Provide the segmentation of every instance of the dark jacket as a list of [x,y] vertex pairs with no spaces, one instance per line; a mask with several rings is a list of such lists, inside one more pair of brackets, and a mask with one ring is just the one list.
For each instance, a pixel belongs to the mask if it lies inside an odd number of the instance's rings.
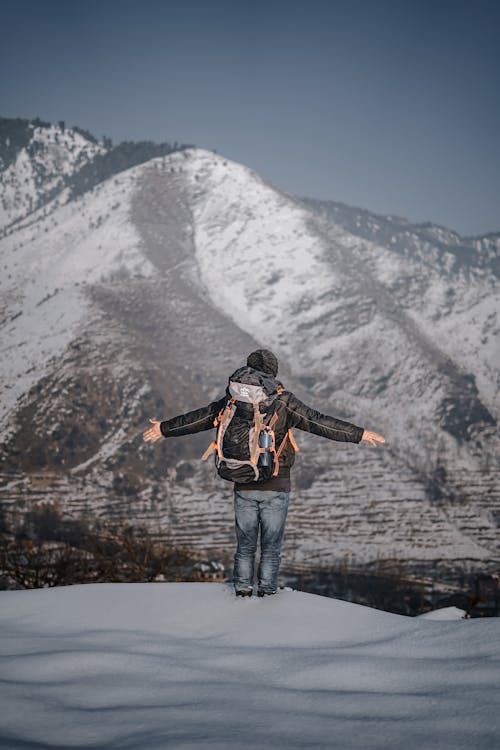
[[[337,441],[360,443],[364,429],[351,423],[321,413],[304,404],[292,392],[284,390],[277,399],[276,410],[278,417],[274,427],[276,447],[279,447],[289,428],[295,428]],[[166,438],[190,434],[205,430],[214,429],[214,419],[226,404],[228,396],[224,394],[222,398],[196,410],[175,417],[160,423],[161,432]],[[288,439],[279,459],[280,468],[278,476],[264,482],[245,484],[236,484],[236,489],[290,491],[290,470],[295,461],[295,450]]]

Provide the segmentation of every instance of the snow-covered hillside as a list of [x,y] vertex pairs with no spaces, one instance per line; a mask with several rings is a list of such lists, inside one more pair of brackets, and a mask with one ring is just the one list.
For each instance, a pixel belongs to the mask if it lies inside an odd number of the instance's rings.
[[[65,180],[94,158],[98,154],[105,152],[104,146],[89,140],[75,130],[53,125],[49,127],[36,126],[32,124],[27,127],[31,131],[24,145],[18,150],[11,164],[0,172],[0,228],[4,230],[17,221],[28,216],[34,211],[49,200],[58,197],[63,204],[68,197],[63,195]],[[7,148],[11,145],[7,136]]]
[[5,272],[2,278],[2,301],[1,312],[4,355],[0,363],[0,420],[15,408],[16,401],[44,376],[52,364],[61,357],[78,334],[80,326],[93,316],[86,287],[107,280],[117,273],[149,275],[153,268],[140,250],[140,238],[129,219],[131,197],[136,176],[132,169],[104,183],[77,201],[72,201],[48,214],[43,209],[2,240],[2,259]]
[[500,622],[498,618],[441,620],[409,618],[293,590],[281,590],[273,597],[237,600],[229,584],[171,583],[167,584],[105,584],[32,591],[0,593],[0,623],[1,683],[0,746],[12,750],[28,748],[127,748],[131,750],[214,747],[218,750],[281,748],[327,748],[469,750],[493,750],[500,742],[500,720],[498,710],[500,671]]
[[264,345],[278,353],[282,381],[310,406],[384,434],[384,447],[335,443],[301,433],[284,553],[285,562],[299,571],[398,560],[432,577],[443,560],[454,575],[495,568],[500,558],[500,490],[498,484],[498,299],[495,273],[499,243],[495,238],[465,242],[439,228],[395,227],[393,218],[357,219],[357,209],[334,211],[285,195],[245,167],[205,150],[189,149],[154,159],[112,177],[80,197],[55,198],[12,226],[1,240],[1,433],[5,444],[0,481],[2,505],[11,519],[40,502],[53,502],[65,512],[127,518],[153,527],[160,536],[213,553],[230,548],[234,540],[230,489],[200,458],[212,436],[208,433],[152,445],[141,444],[148,417],[167,418],[222,396],[230,373],[242,364],[251,349]]

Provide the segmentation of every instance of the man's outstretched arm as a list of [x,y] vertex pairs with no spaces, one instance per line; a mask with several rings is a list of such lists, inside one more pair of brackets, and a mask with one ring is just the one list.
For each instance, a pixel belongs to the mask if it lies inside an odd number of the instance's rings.
[[386,442],[382,436],[346,421],[327,415],[323,414],[300,401],[294,394],[289,393],[287,398],[282,399],[286,409],[290,426],[333,440],[358,443],[364,440],[375,446],[377,441]]
[[148,441],[155,442],[162,437],[181,436],[198,432],[212,428],[214,420],[226,403],[226,395],[220,399],[200,408],[164,421],[152,419],[148,420],[154,425],[143,433],[143,437],[144,441]]

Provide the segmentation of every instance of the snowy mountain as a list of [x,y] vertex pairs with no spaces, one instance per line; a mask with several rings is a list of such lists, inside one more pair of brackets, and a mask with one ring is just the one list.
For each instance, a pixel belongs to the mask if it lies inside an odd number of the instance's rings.
[[103,146],[85,137],[75,130],[36,121],[28,121],[0,119],[0,159],[1,177],[0,226],[4,232],[14,223],[26,217],[42,205],[57,197],[63,192],[68,179],[105,150]]
[[171,747],[261,750],[270,746],[281,749],[338,748],[399,750],[403,747],[443,750],[493,750],[500,742],[498,695],[500,660],[499,618],[455,619],[460,614],[449,610],[431,613],[431,617],[409,618],[294,590],[282,590],[272,597],[237,600],[229,584],[174,583],[166,584],[107,584],[0,593],[0,651],[2,659],[0,746],[14,750],[39,747],[118,748],[158,750]]
[[[384,434],[384,447],[335,443],[301,433],[283,559],[290,570],[309,571],[338,564],[375,566],[397,562],[412,574],[451,577],[498,567],[500,512],[498,422],[499,340],[497,278],[500,235],[464,239],[442,227],[420,226],[336,204],[305,200],[287,195],[244,166],[207,151],[191,148],[157,157],[106,178],[80,195],[65,184],[54,198],[49,197],[66,172],[82,168],[79,154],[95,161],[104,145],[80,142],[78,133],[58,132],[61,170],[54,166],[55,128],[32,135],[46,145],[46,175],[35,193],[12,197],[23,182],[27,158],[22,149],[5,167],[1,180],[7,225],[0,240],[2,358],[0,364],[0,416],[4,451],[1,474],[2,506],[9,519],[42,501],[55,503],[65,512],[137,519],[177,544],[188,544],[211,553],[233,547],[231,486],[214,477],[213,468],[198,460],[212,437],[209,432],[152,446],[141,443],[148,417],[167,418],[222,396],[229,375],[256,346],[266,345],[278,354],[283,382],[310,406]],[[44,173],[36,161],[29,169]]]
[[0,236],[9,233],[20,219],[25,218],[42,206],[50,205],[48,210],[52,210],[72,199],[81,195],[115,174],[152,158],[186,148],[186,144],[142,142],[124,142],[114,146],[109,138],[104,137],[101,143],[89,132],[78,127],[66,128],[64,121],[56,125],[44,122],[37,118],[33,120],[0,118]]

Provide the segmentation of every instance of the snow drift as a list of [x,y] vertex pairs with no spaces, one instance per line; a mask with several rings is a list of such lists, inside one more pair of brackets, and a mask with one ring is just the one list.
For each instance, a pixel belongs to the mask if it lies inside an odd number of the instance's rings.
[[500,718],[497,710],[500,669],[500,623],[498,619],[437,621],[395,615],[353,604],[287,589],[268,599],[235,599],[231,584],[168,583],[164,584],[107,584],[0,593],[1,688],[0,746],[6,748],[149,748],[305,748],[466,748],[483,749],[497,747],[500,740]]

